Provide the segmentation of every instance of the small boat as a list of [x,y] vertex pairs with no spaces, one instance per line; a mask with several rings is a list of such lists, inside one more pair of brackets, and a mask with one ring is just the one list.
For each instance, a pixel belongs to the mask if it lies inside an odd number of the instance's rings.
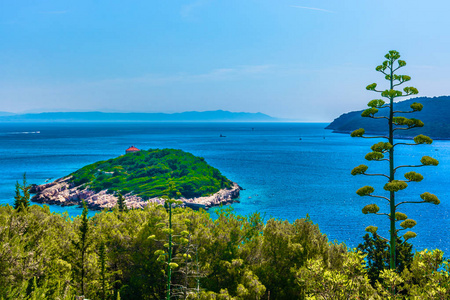
[[220,133],[220,137],[227,137],[225,136],[221,134]]

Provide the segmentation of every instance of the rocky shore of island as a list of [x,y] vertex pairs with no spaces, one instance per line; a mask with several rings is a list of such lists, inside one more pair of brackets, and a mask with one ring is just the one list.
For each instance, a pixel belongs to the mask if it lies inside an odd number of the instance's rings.
[[[55,180],[53,182],[41,185],[33,185],[30,191],[34,195],[31,200],[34,202],[41,203],[64,206],[81,205],[82,200],[84,199],[89,209],[96,210],[110,209],[116,206],[118,198],[116,194],[108,193],[108,190],[103,190],[99,192],[94,191],[82,186],[75,186],[71,181],[71,176]],[[233,182],[229,189],[223,189],[209,196],[188,199],[184,198],[179,199],[185,206],[197,209],[202,208],[207,209],[213,206],[225,205],[240,201],[237,200],[242,189],[238,184]],[[129,209],[135,209],[142,208],[151,203],[163,204],[165,199],[159,198],[152,198],[147,200],[135,195],[129,193],[122,196],[126,199],[126,204]]]

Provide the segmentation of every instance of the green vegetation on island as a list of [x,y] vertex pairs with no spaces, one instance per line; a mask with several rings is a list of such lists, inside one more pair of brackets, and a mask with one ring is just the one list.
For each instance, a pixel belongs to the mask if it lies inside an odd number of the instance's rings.
[[221,174],[219,170],[208,165],[203,158],[195,156],[182,150],[168,149],[152,149],[127,154],[116,158],[97,162],[86,166],[71,174],[71,182],[76,186],[86,187],[97,192],[108,189],[108,192],[126,194],[131,193],[144,199],[164,196],[169,182],[180,193],[180,197],[189,198],[207,196],[215,193],[224,188],[229,188],[232,182]]

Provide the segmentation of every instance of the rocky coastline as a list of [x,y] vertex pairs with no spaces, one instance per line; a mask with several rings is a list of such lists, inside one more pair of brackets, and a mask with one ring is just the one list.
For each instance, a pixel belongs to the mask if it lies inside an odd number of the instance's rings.
[[[108,192],[108,190],[104,190],[97,192],[81,186],[76,186],[70,181],[71,176],[55,180],[53,182],[41,185],[33,185],[30,191],[34,195],[31,200],[34,202],[41,203],[64,206],[81,205],[82,199],[84,199],[89,209],[96,210],[110,209],[117,205],[117,196]],[[188,199],[184,198],[177,199],[183,202],[185,206],[197,209],[201,208],[208,209],[209,207],[230,204],[234,202],[239,202],[237,199],[242,189],[238,184],[233,182],[231,188],[227,189],[223,189],[209,196]],[[142,208],[151,203],[163,204],[165,199],[159,198],[153,198],[146,200],[130,193],[124,195],[128,209],[135,209]]]

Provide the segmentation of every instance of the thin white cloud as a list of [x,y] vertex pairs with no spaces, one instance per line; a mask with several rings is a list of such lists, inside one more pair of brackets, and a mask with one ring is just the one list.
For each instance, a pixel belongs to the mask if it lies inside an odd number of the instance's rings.
[[304,9],[319,11],[331,13],[335,13],[336,12],[324,9],[311,7],[307,7],[292,5],[291,7],[295,8]]

